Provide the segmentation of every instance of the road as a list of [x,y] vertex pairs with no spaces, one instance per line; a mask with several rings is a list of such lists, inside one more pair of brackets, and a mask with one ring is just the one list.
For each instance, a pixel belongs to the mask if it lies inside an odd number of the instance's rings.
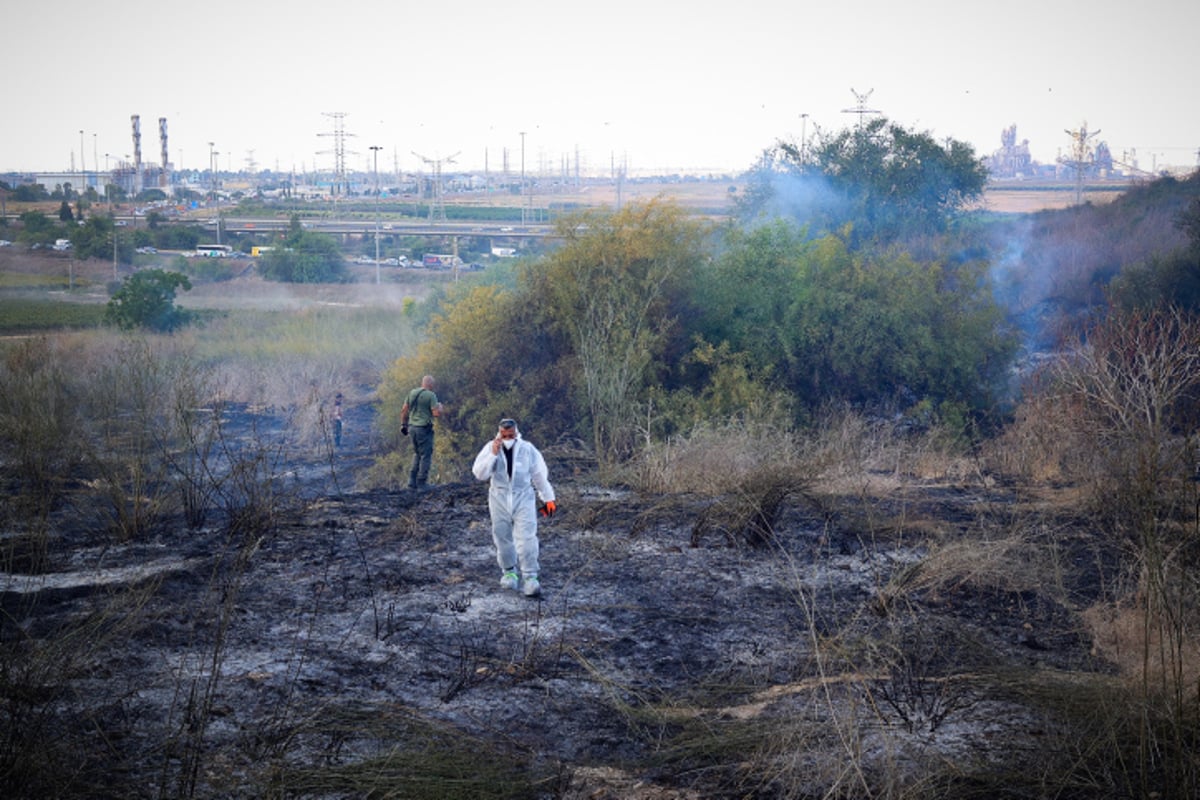
[[[437,222],[406,220],[385,222],[380,228],[380,234],[421,236],[485,236],[497,238],[542,238],[553,234],[554,226],[545,224],[524,225],[496,222]],[[232,233],[250,233],[268,231],[284,231],[289,229],[291,222],[284,220],[270,220],[250,217],[222,216],[223,230]],[[368,220],[340,221],[308,219],[301,222],[306,229],[332,234],[375,234],[375,222]],[[215,230],[216,222],[212,218],[200,223]]]

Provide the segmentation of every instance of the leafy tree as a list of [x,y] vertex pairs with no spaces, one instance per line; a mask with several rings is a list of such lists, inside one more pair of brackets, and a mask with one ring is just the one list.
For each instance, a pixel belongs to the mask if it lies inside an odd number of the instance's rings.
[[188,313],[174,304],[176,289],[191,290],[191,283],[184,274],[157,269],[138,271],[125,279],[109,301],[106,312],[106,321],[124,330],[143,328],[157,331],[170,332],[184,325],[189,319]]
[[978,411],[990,409],[1017,345],[990,293],[983,261],[952,265],[942,261],[921,262],[899,251],[868,256],[851,252],[843,241],[828,236],[817,244],[803,266],[804,276],[784,329],[791,333],[785,350],[793,391],[817,404],[831,400],[873,403],[899,401],[905,406],[928,400],[937,405],[958,404]]
[[708,341],[730,343],[739,351],[747,354],[751,365],[771,365],[780,361],[787,349],[788,332],[785,328],[792,307],[799,297],[804,263],[811,246],[805,239],[803,231],[781,219],[753,229],[732,228],[727,231],[722,252],[700,278],[697,290],[697,302],[702,318],[698,334]]
[[789,209],[798,221],[808,224],[813,235],[836,232],[851,224],[856,242],[891,241],[913,235],[944,230],[949,221],[971,201],[981,196],[987,179],[986,169],[970,145],[949,138],[941,144],[928,133],[909,130],[884,118],[875,118],[864,124],[819,138],[815,145],[802,148],[797,143],[779,142],[774,160],[765,160],[757,173],[759,177],[742,212],[744,216],[758,216],[768,209]]
[[57,238],[64,236],[63,226],[40,210],[30,210],[21,213],[19,219],[22,224],[17,236],[20,241],[30,244],[49,245]]
[[81,259],[96,258],[102,258],[111,259],[114,227],[112,219],[108,217],[97,215],[92,215],[72,233],[72,243],[77,257]]
[[25,231],[30,234],[35,235],[52,233],[54,229],[54,224],[50,218],[43,212],[38,210],[30,210],[22,213],[19,218]]
[[15,187],[12,192],[12,199],[19,202],[41,202],[51,198],[44,185],[40,184],[22,184]]
[[260,265],[260,273],[268,279],[286,282],[305,283],[338,282],[346,279],[345,261],[335,239],[331,236],[303,229],[297,216],[293,216],[289,231],[281,247],[267,254]]
[[978,413],[992,408],[1016,344],[990,291],[984,261],[920,261],[896,250],[857,254],[838,236],[806,241],[803,231],[780,221],[748,231],[732,230],[726,239],[726,247],[700,286],[702,317],[699,334],[707,340],[748,356],[746,363],[756,380],[777,379],[810,411],[829,402],[913,406],[926,401],[938,409],[959,406]]
[[679,321],[689,311],[686,295],[694,283],[693,273],[703,259],[704,227],[673,204],[656,201],[628,206],[618,212],[594,211],[561,220],[557,228],[564,244],[524,276],[532,295],[547,305],[547,314],[571,344],[575,386],[586,405],[594,445],[602,462],[611,462],[630,452],[638,403],[644,400],[648,380],[686,350],[686,331]]
[[692,274],[702,261],[703,225],[689,218],[676,206],[658,202],[614,212],[594,211],[560,221],[558,231],[564,244],[552,254],[521,266],[513,286],[487,285],[451,290],[430,322],[429,337],[419,355],[396,362],[380,391],[386,419],[397,413],[404,394],[424,372],[436,375],[448,398],[446,445],[472,451],[487,428],[480,429],[479,419],[493,422],[506,414],[524,420],[526,429],[555,431],[557,436],[576,432],[585,440],[594,441],[598,455],[608,464],[628,451],[641,408],[689,347],[688,328],[679,320],[695,316],[688,301]]
[[202,230],[196,226],[174,225],[162,225],[153,230],[154,245],[159,249],[182,250],[193,250],[202,238]]

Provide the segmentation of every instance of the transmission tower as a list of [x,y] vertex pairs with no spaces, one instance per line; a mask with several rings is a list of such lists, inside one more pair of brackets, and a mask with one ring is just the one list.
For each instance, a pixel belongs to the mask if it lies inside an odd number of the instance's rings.
[[851,88],[852,93],[856,99],[856,107],[842,110],[842,113],[858,114],[858,121],[857,126],[860,130],[863,127],[866,115],[871,114],[878,114],[882,112],[872,109],[867,106],[867,101],[873,92],[873,88],[868,90],[864,93],[860,93]]
[[346,150],[345,143],[346,137],[355,135],[344,132],[344,126],[345,112],[323,112],[323,115],[332,118],[334,123],[334,128],[332,132],[319,133],[318,136],[332,136],[334,140],[334,150],[319,151],[317,155],[326,155],[332,153],[335,158],[334,180],[332,194],[336,197],[340,193],[348,193],[348,182],[346,170],[346,158],[347,152],[354,153]]
[[433,177],[431,189],[432,196],[429,209],[429,219],[431,223],[437,221],[446,221],[443,198],[442,173],[442,164],[447,163],[453,163],[459,152],[440,159],[432,159],[412,151],[414,155],[433,168]]
[[1093,162],[1092,153],[1089,141],[1100,133],[1100,131],[1088,132],[1085,120],[1079,130],[1073,131],[1068,129],[1064,131],[1072,137],[1072,156],[1068,159],[1060,159],[1061,163],[1074,168],[1076,181],[1076,205],[1082,204],[1083,177],[1084,172]]

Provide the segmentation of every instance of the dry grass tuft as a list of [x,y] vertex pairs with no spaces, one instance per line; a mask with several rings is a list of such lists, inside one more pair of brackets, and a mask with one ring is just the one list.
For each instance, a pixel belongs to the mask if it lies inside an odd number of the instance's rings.
[[955,539],[931,546],[926,556],[914,565],[897,573],[883,592],[893,597],[921,592],[945,593],[968,587],[981,590],[1006,592],[1045,591],[1054,587],[1059,575],[1055,554],[1038,545],[1023,531],[1015,530],[997,538]]
[[1086,609],[1082,614],[1093,640],[1094,652],[1116,665],[1120,673],[1130,685],[1148,687],[1151,692],[1174,696],[1192,694],[1192,703],[1200,701],[1200,641],[1181,633],[1163,615],[1154,613],[1143,606],[1128,606],[1101,604]]
[[796,430],[777,419],[748,420],[736,419],[717,424],[705,423],[662,444],[650,445],[635,462],[628,480],[642,490],[656,492],[695,492],[714,495],[739,490],[750,478],[771,472],[801,474],[834,493],[852,485],[857,492],[868,481],[884,492],[900,486],[904,479],[967,481],[979,477],[978,465],[964,453],[961,444],[938,428],[915,434],[904,432],[890,421],[869,419],[851,410],[839,409],[825,413],[806,430]]
[[798,467],[799,439],[795,434],[767,423],[738,420],[732,420],[721,424],[702,424],[695,427],[689,434],[675,437],[664,443],[650,445],[634,463],[629,480],[642,491],[692,493],[715,495],[734,490],[745,483],[748,477],[768,469],[786,470]]

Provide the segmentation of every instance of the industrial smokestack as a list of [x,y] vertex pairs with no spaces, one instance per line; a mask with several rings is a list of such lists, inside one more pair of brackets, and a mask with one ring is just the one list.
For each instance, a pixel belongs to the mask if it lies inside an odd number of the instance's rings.
[[135,194],[139,194],[142,189],[142,170],[141,147],[140,116],[134,113],[131,118],[135,174],[134,179],[134,184]]
[[159,187],[165,190],[168,184],[168,148],[167,119],[161,116],[158,121],[161,150],[161,172],[159,178]]

